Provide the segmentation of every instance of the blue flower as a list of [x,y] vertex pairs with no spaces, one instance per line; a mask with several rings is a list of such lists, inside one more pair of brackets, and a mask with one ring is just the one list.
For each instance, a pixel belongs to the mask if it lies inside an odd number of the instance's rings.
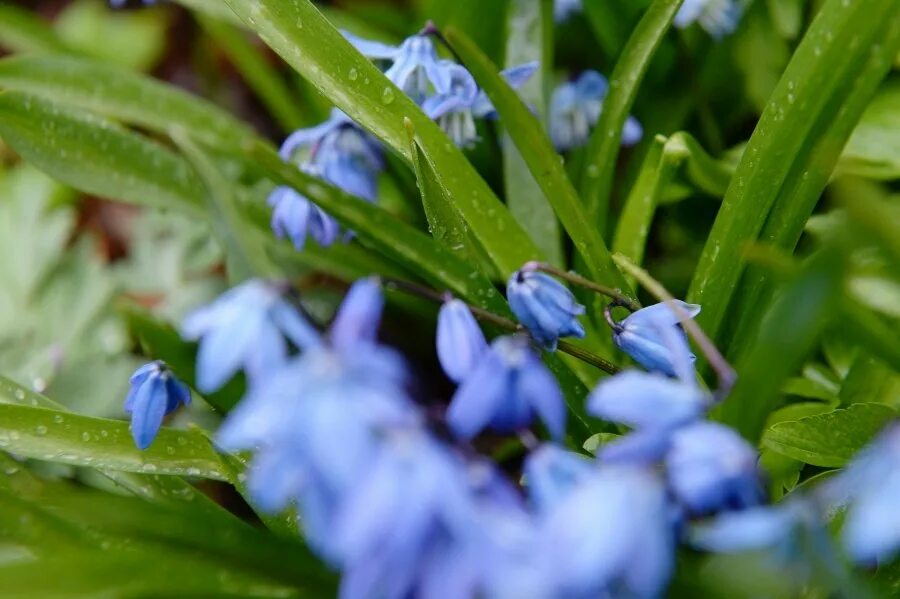
[[269,196],[267,200],[268,204],[273,207],[271,226],[276,235],[280,238],[288,237],[296,249],[301,250],[305,245],[307,237],[312,237],[321,247],[327,247],[336,241],[340,235],[340,226],[335,220],[316,205],[290,187],[279,186]]
[[674,22],[675,27],[684,28],[698,21],[701,27],[714,38],[719,39],[733,32],[736,28],[742,13],[741,4],[735,0],[685,0],[675,17]]
[[524,468],[524,480],[532,506],[539,513],[547,513],[592,473],[597,466],[591,460],[584,456],[561,448],[552,444],[545,444],[528,454]]
[[735,431],[723,425],[707,422],[699,422],[681,428],[673,433],[665,461],[669,485],[676,499],[693,515],[701,515],[725,509],[742,509],[757,505],[764,498],[757,463],[757,452]]
[[798,534],[803,527],[817,526],[818,518],[812,505],[802,500],[789,500],[776,506],[760,506],[738,511],[726,511],[709,520],[692,525],[688,532],[688,542],[696,548],[717,553],[737,553],[749,551],[773,550],[778,557],[787,558],[794,552]]
[[136,446],[140,449],[147,449],[157,434],[165,415],[171,413],[181,405],[189,405],[191,401],[190,391],[186,385],[179,381],[163,362],[155,361],[144,365],[135,371],[130,380],[131,387],[124,404],[125,411],[131,414],[131,431]]
[[635,467],[607,466],[597,468],[562,498],[540,522],[540,564],[553,592],[540,595],[558,597],[603,597],[607,596],[645,598],[660,597],[674,566],[675,537],[664,486],[651,470]]
[[360,344],[375,344],[377,340],[377,334],[384,303],[384,299],[379,280],[373,277],[358,280],[352,285],[344,299],[330,327],[329,338],[332,346],[340,350],[352,351]]
[[[661,372],[669,376],[678,376],[684,379],[692,378],[692,363],[696,357],[690,353],[686,336],[681,328],[677,314],[665,303],[660,303],[636,311],[614,326],[613,341],[623,351],[648,370]],[[677,305],[692,319],[700,310],[700,306],[676,300]]]
[[262,374],[283,365],[289,355],[285,337],[299,348],[310,348],[320,344],[319,334],[284,297],[278,285],[259,280],[250,280],[226,292],[212,303],[191,313],[182,323],[182,334],[187,339],[200,341],[197,370],[197,388],[203,392],[211,392],[221,387],[242,365],[253,383]]
[[392,61],[391,65],[385,72],[385,76],[419,104],[429,95],[434,92],[441,94],[449,91],[451,83],[448,68],[452,63],[438,59],[432,39],[426,35],[414,35],[405,39],[399,47],[359,38],[347,32],[341,32],[364,56],[375,59]]
[[900,424],[894,423],[863,451],[840,473],[833,479],[825,483],[820,492],[822,498],[833,508],[846,507],[847,511],[842,532],[842,540],[847,552],[856,562],[867,565],[890,559],[900,551],[900,512],[897,507],[900,500]]
[[707,396],[694,385],[667,378],[657,374],[628,370],[602,381],[589,395],[587,409],[591,414],[610,421],[625,424],[633,428],[657,431],[669,430],[694,421],[702,416],[709,405]]
[[[421,107],[429,117],[436,120],[441,128],[453,139],[457,146],[468,148],[478,140],[474,119],[494,116],[495,110],[487,96],[477,85],[468,70],[452,62],[445,61],[446,69],[450,76],[450,86],[447,92],[433,95],[424,100]],[[531,62],[502,71],[501,74],[514,89],[524,84],[538,68],[538,62]]]
[[488,347],[484,335],[467,305],[458,299],[450,299],[443,304],[439,312],[436,339],[437,354],[443,370],[452,381],[459,383],[475,369]]
[[[602,106],[608,87],[606,79],[597,71],[587,70],[574,81],[563,84],[554,89],[550,105],[550,132],[552,141],[558,150],[565,151],[585,144],[589,137],[591,129],[600,117]],[[627,146],[636,144],[641,139],[643,132],[640,124],[633,116],[626,120],[622,134],[622,143]]]
[[507,336],[497,338],[475,368],[463,381],[454,394],[447,412],[447,422],[454,433],[463,438],[471,438],[488,426],[500,432],[514,432],[528,426],[537,413],[555,438],[561,438],[565,431],[566,410],[561,393],[555,379],[531,348],[527,338],[520,336]]
[[582,5],[581,0],[555,0],[554,5],[554,18],[555,22],[562,22],[569,18],[574,14],[582,11]]
[[529,331],[536,341],[549,351],[555,351],[559,337],[567,336],[585,337],[585,330],[576,318],[585,312],[584,306],[578,303],[573,295],[565,286],[549,275],[529,270],[523,268],[512,275],[507,283],[507,297],[511,308],[516,317]]

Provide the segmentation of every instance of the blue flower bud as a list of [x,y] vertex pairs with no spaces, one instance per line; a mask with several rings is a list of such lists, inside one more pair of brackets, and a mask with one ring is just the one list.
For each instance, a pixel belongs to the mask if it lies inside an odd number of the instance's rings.
[[179,381],[163,362],[155,361],[144,365],[135,371],[130,380],[131,387],[124,404],[125,411],[131,414],[131,429],[134,442],[139,449],[147,449],[157,434],[165,415],[171,413],[181,405],[189,405],[191,400],[190,391],[186,385]]
[[[677,314],[666,303],[660,303],[636,311],[617,324],[613,331],[613,341],[623,351],[648,370],[661,372],[669,376],[680,376],[686,379],[691,377],[684,371],[693,369],[690,365],[696,357],[689,351],[686,336],[680,326]],[[677,305],[692,318],[701,311],[699,306],[676,300]]]
[[454,395],[447,412],[447,423],[456,434],[464,439],[472,437],[488,426],[501,432],[515,432],[529,425],[535,414],[539,415],[554,438],[561,438],[565,431],[566,408],[559,388],[554,377],[532,350],[527,339],[521,336],[508,336],[497,338],[475,368],[464,380]]
[[757,465],[757,452],[735,431],[725,426],[709,422],[699,422],[679,429],[672,434],[670,447],[665,459],[669,485],[677,500],[693,515],[702,515],[723,509],[743,509],[757,504],[764,498]]
[[451,299],[443,304],[439,312],[436,338],[437,354],[443,370],[452,381],[459,383],[470,374],[477,365],[488,348],[484,335],[467,305],[458,299]]
[[271,227],[279,238],[289,238],[297,250],[304,248],[308,236],[312,237],[320,246],[325,247],[329,246],[337,240],[340,234],[340,226],[335,220],[316,205],[290,187],[279,186],[269,195],[267,202],[273,209],[271,221]]
[[525,270],[519,270],[512,275],[507,284],[507,297],[511,308],[516,317],[529,331],[535,340],[548,350],[555,350],[559,338],[565,336],[585,337],[585,330],[576,318],[586,310],[576,300],[573,294],[563,285],[555,279],[543,273]]

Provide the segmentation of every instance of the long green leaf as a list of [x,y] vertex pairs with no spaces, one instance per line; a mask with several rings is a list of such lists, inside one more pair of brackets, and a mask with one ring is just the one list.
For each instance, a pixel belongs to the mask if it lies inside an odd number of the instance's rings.
[[285,131],[291,131],[298,128],[304,124],[302,112],[297,102],[296,93],[292,93],[285,80],[248,40],[246,31],[221,20],[201,16],[200,22],[204,30],[216,44],[219,49],[224,52],[274,118]]
[[[772,207],[791,175],[802,178],[804,171],[795,167],[806,163],[835,122],[847,97],[852,93],[853,83],[875,46],[885,43],[885,26],[899,18],[893,0],[874,0],[870,2],[846,3],[841,0],[829,0],[821,9],[793,57],[771,98],[743,155],[706,244],[688,294],[688,300],[705,306],[698,321],[714,339],[719,338],[727,308],[744,269],[742,254],[747,244],[756,240]],[[853,115],[841,116],[856,121]]]
[[161,429],[153,444],[143,452],[133,445],[127,422],[90,417],[43,408],[6,404],[0,404],[0,447],[17,455],[54,462],[136,473],[188,475],[227,481],[231,478],[230,470],[205,437],[197,431],[178,431],[165,428]]
[[15,56],[0,60],[0,88],[33,94],[72,108],[82,108],[109,118],[164,133],[171,127],[180,126],[190,133],[191,137],[210,145],[238,147],[244,140],[255,135],[253,130],[210,102],[148,77],[95,59],[58,56]]
[[754,442],[758,439],[769,413],[782,401],[781,389],[784,383],[807,356],[839,306],[841,285],[844,277],[844,260],[836,247],[826,247],[814,256],[795,279],[786,283],[767,314],[759,334],[751,348],[735,366],[739,377],[731,393],[717,411],[717,416]]
[[609,80],[609,91],[604,100],[602,113],[589,142],[581,184],[582,195],[592,222],[597,224],[601,231],[605,230],[610,196],[621,139],[621,133],[637,94],[638,89],[656,51],[669,28],[683,0],[654,0],[640,21],[623,49]]
[[98,116],[72,110],[46,99],[17,92],[0,92],[0,137],[26,159],[55,178],[84,192],[159,208],[173,208],[195,214],[200,212],[203,188],[188,164],[180,157],[158,144]]
[[548,137],[530,111],[489,60],[465,35],[451,28],[444,33],[451,45],[492,101],[512,138],[551,205],[568,233],[594,279],[607,285],[627,289],[627,283],[613,263],[604,241],[589,219]]
[[50,53],[71,51],[50,27],[48,23],[37,17],[34,13],[18,7],[9,3],[0,4],[0,46],[16,52],[27,52]]
[[215,232],[225,252],[230,278],[233,282],[255,277],[270,278],[277,277],[278,271],[266,255],[264,245],[266,241],[259,229],[242,219],[229,185],[225,178],[205,154],[187,135],[180,127],[173,127],[170,131],[170,135],[191,163],[207,190],[207,209]]
[[409,118],[424,149],[439,171],[447,176],[445,184],[474,237],[504,276],[508,276],[525,262],[540,257],[540,252],[459,150],[433,122],[368,60],[363,57],[333,28],[309,0],[286,2],[279,0],[224,0],[270,47],[342,110],[408,160],[412,158],[403,118]]
[[[807,151],[799,157],[787,176],[759,237],[759,242],[789,251],[794,249],[839,159],[842,149],[881,81],[889,70],[893,59],[900,50],[900,13],[886,23],[881,43],[870,54],[864,67],[853,74],[849,96],[834,101],[841,104],[836,113],[827,110],[823,117],[833,121]],[[758,326],[759,314],[767,303],[766,299],[771,293],[771,276],[767,270],[755,265],[749,265],[734,295],[734,304],[729,321],[734,332],[729,349],[730,354],[737,355]]]
[[[553,2],[546,0],[510,0],[507,19],[507,41],[505,63],[507,68],[534,61],[540,65],[534,75],[518,91],[519,95],[535,112],[543,123],[547,123],[547,90],[553,75]],[[552,207],[547,200],[519,150],[510,142],[508,134],[504,134],[502,142],[505,198],[510,211],[551,263],[557,266],[563,266],[563,249],[560,228]]]

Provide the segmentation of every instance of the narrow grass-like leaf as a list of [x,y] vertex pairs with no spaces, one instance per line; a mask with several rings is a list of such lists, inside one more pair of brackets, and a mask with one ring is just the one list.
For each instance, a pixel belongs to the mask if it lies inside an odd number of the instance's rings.
[[[853,92],[853,83],[864,68],[874,47],[886,43],[885,31],[899,18],[893,0],[875,0],[865,3],[846,3],[841,0],[829,0],[822,8],[794,55],[771,98],[743,155],[706,244],[688,294],[688,300],[704,306],[698,321],[713,338],[719,338],[727,308],[744,269],[742,254],[747,244],[756,240],[774,203],[791,177],[802,180],[804,171],[800,166],[813,163],[808,162],[831,128],[840,125],[836,120],[847,99]],[[856,120],[858,115],[842,114],[841,118]]]
[[109,118],[164,133],[172,126],[180,126],[190,133],[191,137],[210,145],[237,147],[246,139],[255,135],[252,129],[212,103],[141,74],[96,60],[66,56],[14,56],[0,60],[0,88],[37,95],[70,108],[82,108]]
[[508,131],[543,191],[583,259],[592,278],[607,285],[627,289],[627,283],[612,261],[608,250],[602,238],[589,219],[546,133],[516,93],[498,73],[497,69],[483,53],[463,34],[451,28],[445,32],[448,41],[492,101]]
[[[810,140],[813,147],[807,146],[786,177],[759,237],[761,243],[790,251],[796,246],[804,229],[839,158],[842,149],[860,116],[871,99],[879,83],[889,70],[892,60],[900,50],[900,12],[887,21],[880,44],[871,51],[864,66],[851,76],[849,96],[834,99],[840,106],[836,112],[826,111],[823,117],[833,121],[816,139]],[[752,337],[771,291],[771,276],[768,270],[756,265],[749,265],[735,292],[728,330],[735,331],[728,352],[736,356]]]
[[438,127],[370,61],[361,56],[327,21],[309,0],[286,2],[279,0],[224,0],[276,52],[342,110],[408,160],[412,158],[403,117],[409,118],[424,149],[439,172],[446,177],[445,184],[474,237],[502,274],[507,276],[527,261],[540,257],[540,252],[460,151]]
[[48,23],[42,20],[33,13],[10,3],[0,4],[0,47],[17,52],[51,53],[71,51],[50,27]]
[[844,262],[837,248],[827,247],[814,256],[795,279],[786,283],[764,319],[760,332],[746,355],[735,365],[738,375],[734,388],[717,411],[719,418],[742,433],[745,437],[754,442],[758,439],[767,417],[782,399],[781,388],[790,375],[800,366],[839,307],[841,285],[844,277]]
[[621,133],[635,99],[639,87],[654,55],[671,24],[683,0],[654,0],[640,21],[623,49],[609,80],[609,90],[603,102],[603,110],[588,145],[580,188],[589,216],[601,231],[605,230],[610,196],[621,139]]
[[[553,75],[553,2],[546,0],[510,0],[506,26],[507,36],[505,63],[507,68],[534,61],[540,65],[531,78],[517,90],[519,95],[543,123],[547,122],[547,90]],[[557,266],[563,266],[563,249],[560,228],[552,207],[546,198],[517,147],[510,142],[508,134],[504,134],[502,142],[505,198],[510,211],[551,263]]]
[[17,92],[0,92],[0,137],[23,157],[55,178],[84,192],[159,208],[173,208],[195,214],[201,213],[203,187],[186,161],[164,147],[101,117],[67,108],[46,99]]
[[90,417],[43,408],[6,404],[0,404],[0,447],[17,455],[53,462],[138,473],[188,475],[226,481],[230,480],[230,471],[205,437],[197,431],[179,431],[162,428],[150,448],[143,451],[135,448],[127,422]]
[[206,155],[186,134],[180,127],[170,129],[170,135],[191,163],[206,188],[207,207],[213,229],[226,254],[229,278],[234,282],[256,277],[275,278],[279,273],[265,253],[264,244],[266,240],[260,230],[241,218],[228,182]]
[[606,58],[611,61],[618,56],[626,41],[628,32],[627,25],[623,22],[622,15],[615,3],[607,1],[597,2],[587,1],[583,5],[584,14]]
[[246,38],[246,31],[220,19],[201,17],[200,22],[204,30],[228,58],[283,130],[290,132],[304,125],[303,116],[297,101],[296,92],[291,91],[285,80]]

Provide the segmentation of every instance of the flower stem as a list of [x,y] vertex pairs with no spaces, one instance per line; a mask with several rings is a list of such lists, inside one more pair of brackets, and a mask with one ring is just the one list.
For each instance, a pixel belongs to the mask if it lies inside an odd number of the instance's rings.
[[727,395],[733,386],[736,379],[736,372],[718,350],[713,343],[694,320],[675,302],[675,298],[657,281],[646,271],[621,254],[613,254],[613,260],[618,266],[632,276],[655,297],[664,302],[673,310],[685,330],[697,344],[710,365],[716,373],[718,379],[719,387],[717,395],[721,398]]
[[632,312],[639,310],[641,307],[638,301],[624,294],[621,290],[601,285],[572,272],[559,269],[549,264],[538,262],[528,262],[522,268],[522,270],[539,271],[552,275],[610,298],[618,305],[626,308]]
[[[386,288],[391,289],[418,296],[441,304],[453,295],[442,293],[428,287],[408,281],[384,277],[380,277]],[[616,374],[620,369],[610,362],[586,350],[563,341],[559,341],[558,346],[559,350],[610,374]],[[479,307],[467,303],[467,307],[478,320],[490,323],[502,329],[515,333],[527,333],[527,329],[514,321]]]

